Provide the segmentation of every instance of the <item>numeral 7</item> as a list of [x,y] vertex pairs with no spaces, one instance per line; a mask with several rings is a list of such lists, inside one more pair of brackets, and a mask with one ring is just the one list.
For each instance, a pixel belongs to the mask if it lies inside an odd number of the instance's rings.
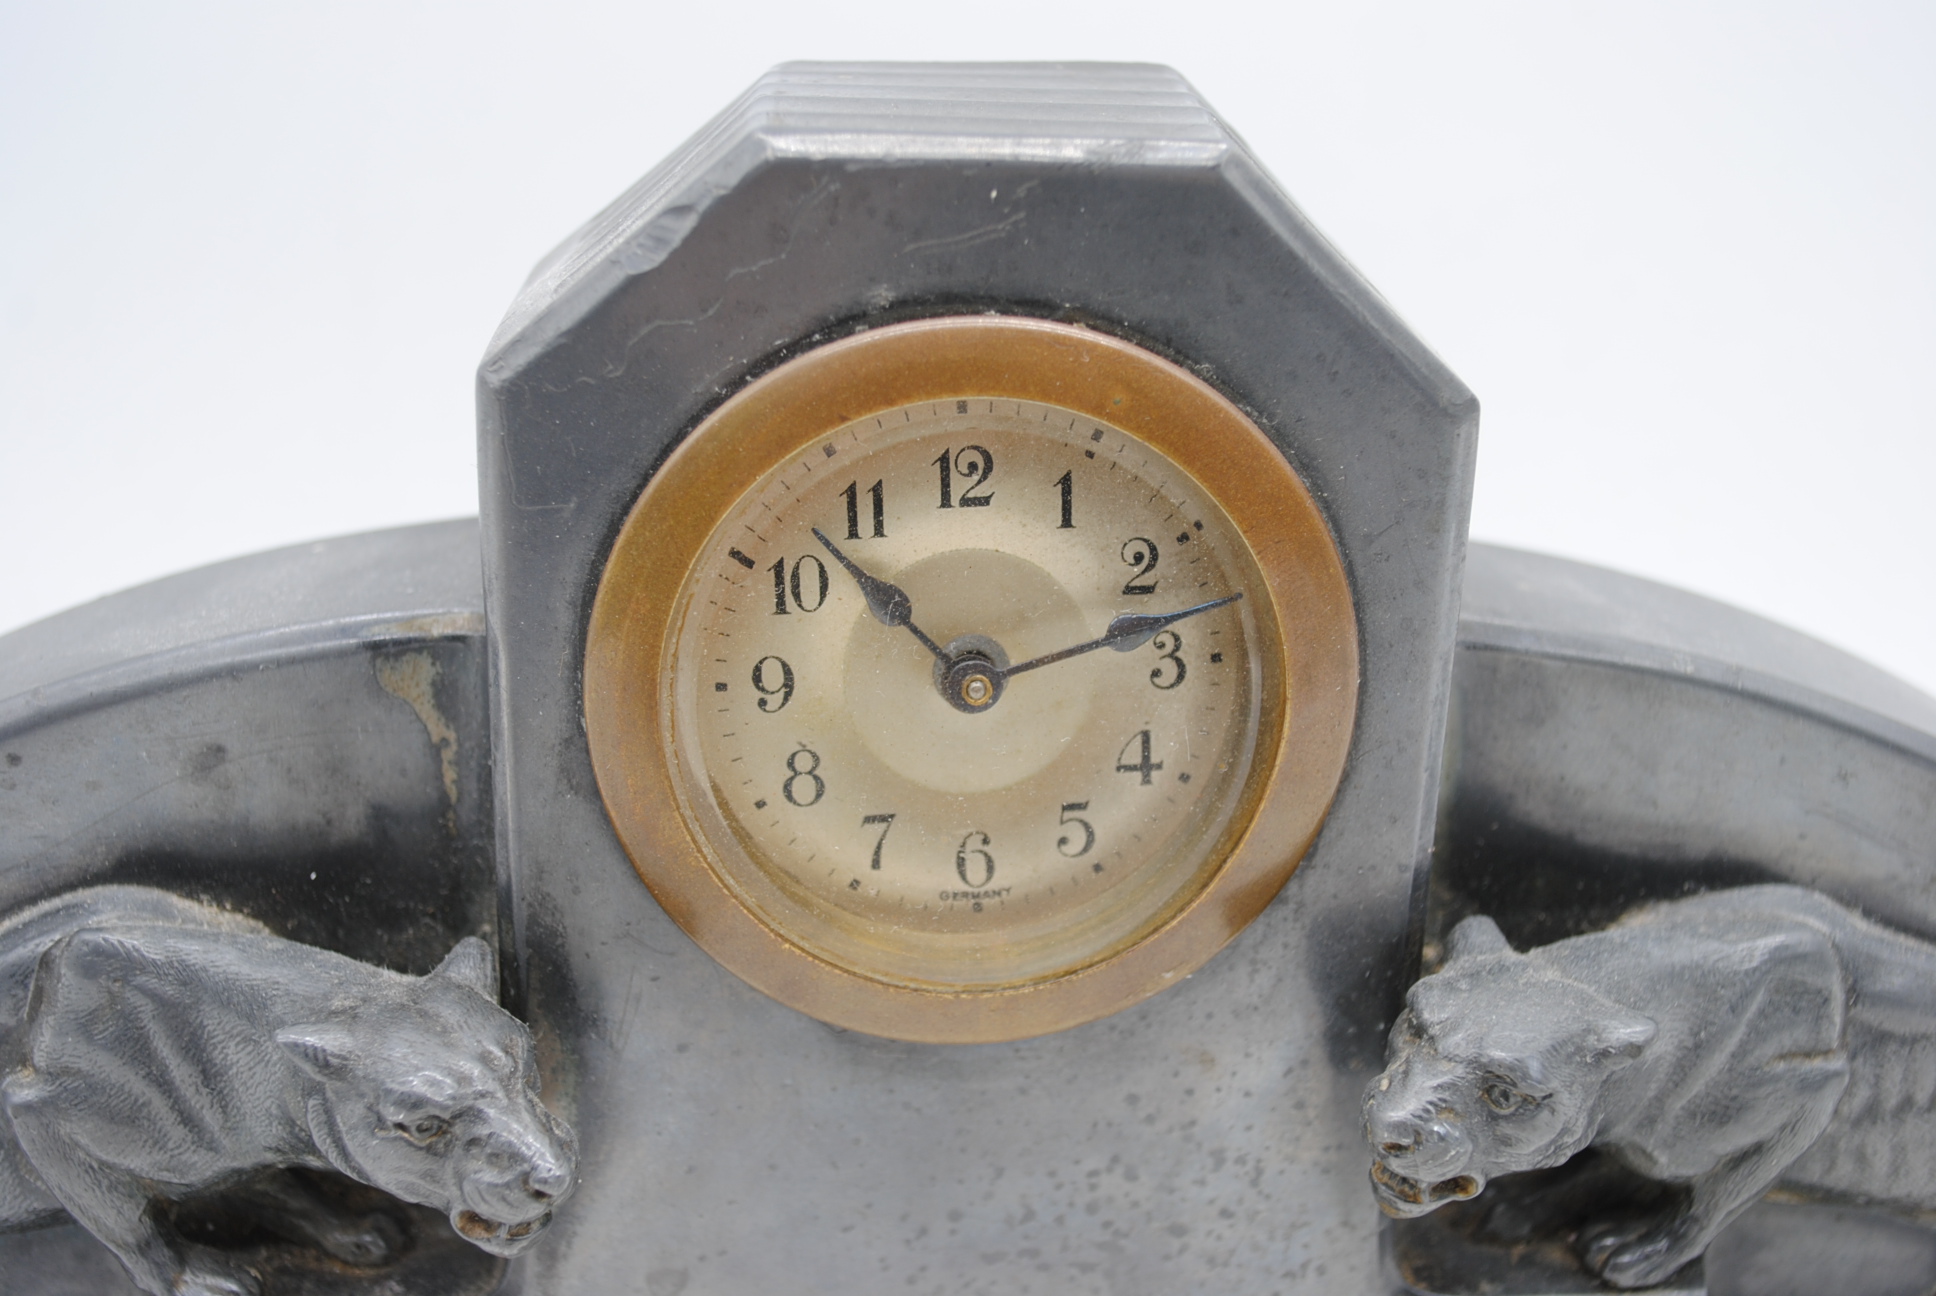
[[878,825],[882,826],[880,834],[873,846],[871,868],[875,870],[881,870],[881,855],[886,837],[896,817],[895,813],[868,814],[860,821],[863,827]]

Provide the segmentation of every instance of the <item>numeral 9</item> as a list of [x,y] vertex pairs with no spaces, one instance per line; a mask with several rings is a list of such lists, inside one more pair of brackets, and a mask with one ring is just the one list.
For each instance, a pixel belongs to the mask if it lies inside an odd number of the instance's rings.
[[[784,659],[771,655],[760,659],[754,666],[751,677],[752,686],[763,695],[757,702],[759,709],[770,714],[782,710],[791,700],[795,687],[794,671]],[[768,663],[776,664],[780,673],[778,685],[769,684]]]

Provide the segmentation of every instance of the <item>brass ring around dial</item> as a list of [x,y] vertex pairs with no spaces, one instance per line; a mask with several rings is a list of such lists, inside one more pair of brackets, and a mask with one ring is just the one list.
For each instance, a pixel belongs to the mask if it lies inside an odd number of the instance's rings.
[[[1347,575],[1320,509],[1282,453],[1236,406],[1190,372],[1137,346],[1089,329],[1017,317],[947,317],[874,329],[814,349],[754,380],[701,420],[647,482],[613,544],[594,601],[585,656],[583,705],[592,761],[610,819],[636,870],[669,915],[724,966],[779,1001],[833,1024],[887,1037],[930,1042],[983,1042],[1039,1035],[1106,1016],[1180,981],[1235,937],[1281,889],[1316,836],[1343,774],[1358,697],[1358,641]],[[970,397],[1062,412],[1147,448],[1174,490],[1206,501],[1230,538],[1219,552],[1243,598],[1219,613],[1245,646],[1249,737],[1234,763],[1163,795],[1196,797],[1221,777],[1224,809],[1160,886],[1124,886],[1121,905],[1143,906],[1066,928],[995,928],[978,948],[972,914],[947,932],[879,920],[760,862],[760,848],[724,806],[725,784],[680,726],[729,682],[680,647],[701,590],[728,578],[767,604],[744,609],[781,626],[845,596],[857,643],[931,665],[958,726],[993,734],[1045,700],[1073,718],[1105,703],[1084,684],[1096,671],[1135,669],[1163,688],[1165,657],[1123,658],[1107,650],[1021,676],[1004,697],[1006,662],[960,641],[931,657],[901,630],[873,624],[828,554],[782,555],[770,579],[722,528],[776,474],[836,462],[832,434],[866,417],[925,404],[967,411]],[[924,570],[1062,600],[1053,576],[985,547],[936,554]],[[941,894],[980,913],[995,862],[987,834],[969,833],[940,866],[967,888]],[[788,802],[811,805],[823,787],[819,756],[803,744],[772,756]],[[775,657],[738,674],[727,702],[757,690],[760,713],[793,697],[793,668]],[[994,469],[972,457],[939,463],[943,506]],[[1094,616],[1068,608],[1053,633],[1076,636],[1022,651],[1024,658],[1101,633]],[[866,481],[856,477],[848,494],[845,536],[866,537]],[[1063,805],[1065,835],[1042,849],[1084,847],[1080,802]],[[1156,770],[1145,731],[1140,765],[1132,747],[1119,760],[1126,787]],[[1156,563],[1148,529],[1106,560]],[[909,706],[941,707],[933,685],[900,675]],[[940,768],[915,778],[977,780],[983,774]],[[1163,546],[1204,548],[1188,528]],[[1191,686],[1209,686],[1207,656],[1197,663]],[[1118,610],[1169,613],[1177,606],[1141,603]],[[876,678],[849,647],[848,669]],[[853,538],[847,547],[870,562],[866,540]],[[1024,760],[1055,760],[1047,747]]]

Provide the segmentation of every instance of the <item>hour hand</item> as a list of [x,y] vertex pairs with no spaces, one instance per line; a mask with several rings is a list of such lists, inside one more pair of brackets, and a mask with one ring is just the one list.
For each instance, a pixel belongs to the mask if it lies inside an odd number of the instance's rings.
[[939,660],[947,661],[946,652],[912,622],[910,597],[899,586],[865,572],[842,552],[819,528],[814,527],[811,533],[856,581],[873,616],[882,623],[891,627],[904,627]]

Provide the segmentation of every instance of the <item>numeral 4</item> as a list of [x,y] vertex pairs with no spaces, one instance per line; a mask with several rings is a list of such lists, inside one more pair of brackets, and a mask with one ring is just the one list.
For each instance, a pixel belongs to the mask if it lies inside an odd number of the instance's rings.
[[[1162,761],[1152,761],[1152,747],[1150,730],[1144,729],[1135,734],[1124,744],[1115,767],[1116,772],[1140,775],[1140,784],[1147,787],[1152,783],[1151,775],[1165,767]],[[1137,764],[1126,763],[1130,747],[1140,745],[1140,758]]]

